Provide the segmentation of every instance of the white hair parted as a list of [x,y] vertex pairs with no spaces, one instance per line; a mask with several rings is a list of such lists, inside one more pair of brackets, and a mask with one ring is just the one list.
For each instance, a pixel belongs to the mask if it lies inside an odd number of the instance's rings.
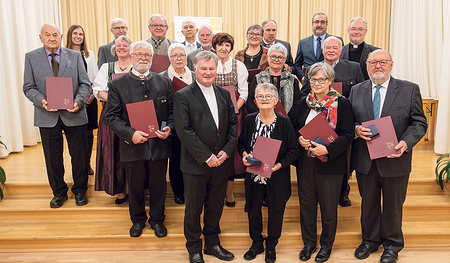
[[174,43],[170,45],[168,49],[168,55],[170,59],[171,54],[173,50],[178,48],[183,50],[186,56],[186,46],[180,43]]
[[268,53],[269,58],[271,54],[271,53],[275,51],[280,52],[281,52],[286,59],[287,55],[287,51],[286,47],[282,44],[281,43],[277,43],[273,45],[269,48]]
[[127,24],[125,20],[121,18],[117,17],[115,18],[113,18],[110,23],[110,26],[112,29],[113,25],[114,24],[122,22],[126,24],[124,25],[127,26]]
[[152,58],[154,53],[153,46],[151,44],[146,41],[140,40],[142,41],[137,41],[131,44],[130,47],[130,56],[133,52],[134,54],[134,50],[139,49],[147,49],[151,52]]

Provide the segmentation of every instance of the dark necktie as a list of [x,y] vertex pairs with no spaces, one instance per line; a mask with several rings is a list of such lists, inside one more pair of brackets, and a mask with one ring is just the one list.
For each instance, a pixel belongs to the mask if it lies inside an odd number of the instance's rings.
[[317,40],[316,56],[316,58],[318,62],[322,53],[321,42],[321,37],[318,37]]
[[59,68],[59,64],[55,58],[56,54],[54,53],[49,54],[51,55],[52,59],[51,58],[52,69],[55,77],[59,76],[58,75]]
[[378,119],[380,115],[380,101],[381,103],[380,88],[383,86],[379,85],[376,85],[376,91],[373,100],[373,101],[374,119]]

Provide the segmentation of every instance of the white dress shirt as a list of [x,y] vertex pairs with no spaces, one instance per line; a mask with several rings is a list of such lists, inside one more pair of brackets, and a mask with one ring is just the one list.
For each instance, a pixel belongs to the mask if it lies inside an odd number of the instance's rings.
[[197,41],[192,42],[194,43],[190,43],[186,41],[185,40],[186,51],[186,55],[193,51],[197,49]]
[[[380,113],[379,111],[380,116],[377,117],[379,117],[382,115],[381,114],[383,107],[387,91],[388,85],[389,85],[390,77],[389,78],[389,79],[380,86],[382,86],[380,89]],[[373,101],[376,90],[376,86],[378,86],[372,82],[372,101]],[[376,119],[376,116],[374,116],[375,117]]]
[[217,130],[219,127],[219,120],[218,107],[216,98],[214,90],[212,86],[208,87],[205,87],[202,85],[197,81],[197,83],[199,86],[206,100],[214,120],[216,124]]

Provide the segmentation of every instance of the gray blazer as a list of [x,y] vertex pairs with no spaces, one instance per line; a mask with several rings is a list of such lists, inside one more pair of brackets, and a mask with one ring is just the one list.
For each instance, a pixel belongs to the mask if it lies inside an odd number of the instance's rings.
[[[360,62],[359,62],[361,70],[365,80],[368,80],[369,78],[366,65],[366,62],[369,54],[375,50],[380,49],[377,47],[375,47],[364,42],[363,43],[364,46],[361,55]],[[349,60],[349,54],[350,44],[348,44],[343,47],[340,58],[344,59]]]
[[98,54],[98,68],[99,68],[105,63],[109,62],[113,62],[118,61],[118,58],[117,57],[112,55],[111,51],[111,47],[115,44],[115,40],[112,41],[112,42],[105,45],[99,47]]
[[[383,177],[395,177],[408,175],[411,171],[412,147],[425,135],[427,128],[427,122],[423,112],[422,101],[419,86],[411,82],[395,79],[391,77],[380,117],[391,116],[395,132],[399,141],[404,140],[408,147],[401,157],[392,159],[384,158],[373,160],[376,164],[379,174]],[[351,90],[349,98],[354,116],[355,124],[360,124],[363,122],[374,119],[372,99],[372,84],[371,80],[367,80],[354,86]],[[351,167],[360,173],[367,174],[372,164],[368,151],[366,141],[358,137],[353,143],[351,161]]]
[[80,53],[72,50],[61,47],[59,72],[57,77],[72,77],[74,102],[78,104],[79,109],[76,113],[71,113],[66,110],[59,110],[55,112],[50,112],[44,109],[42,104],[42,100],[47,98],[46,93],[46,76],[53,77],[54,75],[44,47],[25,53],[25,62],[23,91],[25,95],[34,105],[34,125],[38,127],[45,127],[50,128],[55,126],[60,117],[66,126],[77,126],[85,124],[88,122],[86,110],[84,106],[92,91],[91,84],[85,69],[83,59]]

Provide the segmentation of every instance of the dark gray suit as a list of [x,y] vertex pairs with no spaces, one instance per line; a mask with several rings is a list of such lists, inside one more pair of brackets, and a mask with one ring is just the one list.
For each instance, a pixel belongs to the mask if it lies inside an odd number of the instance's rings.
[[118,61],[118,58],[117,57],[112,55],[111,51],[111,47],[115,44],[115,40],[112,41],[112,42],[105,45],[99,47],[98,54],[98,68],[99,68],[105,63],[109,62],[113,62]]
[[25,95],[34,105],[34,125],[40,128],[42,143],[50,185],[53,191],[54,196],[63,196],[67,194],[68,188],[64,180],[63,149],[63,141],[62,130],[64,130],[72,160],[72,172],[74,183],[72,190],[74,194],[86,192],[87,186],[87,172],[85,150],[87,146],[86,135],[86,125],[88,121],[85,107],[84,106],[92,91],[90,81],[87,75],[81,53],[61,47],[58,77],[68,77],[72,78],[73,91],[73,97],[79,108],[77,112],[72,113],[65,110],[59,110],[55,112],[50,112],[44,109],[42,104],[42,100],[47,98],[46,89],[46,76],[53,77],[54,75],[44,47],[25,53],[25,62],[23,91]]
[[[322,53],[318,60],[314,52],[314,45],[316,45],[314,38],[314,34],[308,37],[300,40],[298,44],[296,58],[294,63],[296,68],[296,75],[300,82],[304,75],[303,71],[303,67],[308,67],[312,65],[317,62],[325,60]],[[325,34],[325,39],[333,35]],[[343,45],[343,38],[335,36],[342,41]],[[322,39],[323,44],[324,39]]]
[[[352,151],[351,167],[356,170],[359,189],[362,199],[361,214],[362,236],[364,242],[376,247],[382,244],[385,248],[399,252],[404,246],[402,230],[402,207],[405,199],[409,175],[411,171],[412,147],[425,135],[427,128],[427,123],[423,111],[420,90],[418,85],[411,82],[395,79],[391,76],[380,117],[391,116],[398,141],[404,140],[409,148],[398,158],[382,158],[371,161],[368,151],[366,141],[360,138],[356,139],[353,144]],[[374,119],[372,99],[372,83],[370,79],[352,87],[350,98],[356,125]],[[381,191],[383,195],[383,208],[381,208]]]
[[[182,144],[181,151],[181,166],[184,176],[186,203],[184,225],[184,231],[187,241],[186,246],[190,254],[202,253],[202,241],[199,237],[203,234],[205,241],[205,246],[211,247],[220,243],[218,236],[220,232],[219,221],[222,213],[229,171],[229,157],[219,167],[210,167],[205,163],[213,154],[217,155],[222,149],[228,156],[232,156],[236,144],[238,123],[232,102],[228,91],[217,86],[213,85],[215,95],[217,103],[219,120],[219,127],[218,129],[204,95],[197,83],[195,82],[174,94],[174,115],[176,131]],[[204,207],[204,226],[202,231],[199,218]]]
[[[375,50],[380,49],[377,47],[375,47],[364,42],[363,43],[363,49],[361,55],[360,61],[359,62],[361,70],[365,80],[368,80],[369,78],[367,71],[367,69],[366,62],[369,54]],[[350,43],[343,47],[340,58],[344,59],[349,60],[349,53],[350,47]]]

